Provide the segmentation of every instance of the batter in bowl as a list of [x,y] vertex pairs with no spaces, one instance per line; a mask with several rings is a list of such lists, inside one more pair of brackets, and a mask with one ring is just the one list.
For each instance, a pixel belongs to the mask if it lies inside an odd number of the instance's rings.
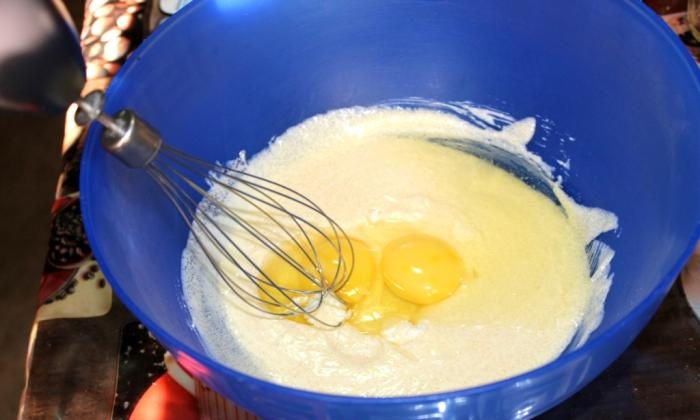
[[[346,320],[339,328],[324,328],[302,319],[283,319],[262,316],[241,304],[226,287],[208,280],[206,270],[196,262],[196,247],[191,239],[183,255],[183,291],[194,325],[212,356],[233,368],[286,386],[336,394],[370,396],[416,395],[468,387],[499,380],[536,368],[556,358],[569,344],[576,333],[587,333],[597,326],[610,279],[607,269],[591,274],[585,247],[601,232],[616,228],[616,219],[610,212],[578,206],[553,183],[554,201],[510,173],[485,160],[431,140],[442,139],[492,142],[538,164],[542,163],[523,148],[534,131],[534,119],[512,122],[500,131],[476,127],[453,115],[431,110],[376,107],[339,110],[310,119],[286,132],[246,165],[249,172],[279,181],[307,195],[347,231],[353,242],[356,258],[353,276],[322,315]],[[247,249],[254,260],[276,273],[276,279],[292,278],[278,267],[267,248]],[[605,246],[603,252],[608,263],[613,252]]]

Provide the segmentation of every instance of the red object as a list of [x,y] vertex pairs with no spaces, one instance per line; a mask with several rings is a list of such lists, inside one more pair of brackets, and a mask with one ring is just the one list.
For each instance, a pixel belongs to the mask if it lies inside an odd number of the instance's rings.
[[128,420],[166,420],[170,419],[187,420],[200,420],[197,402],[194,396],[184,389],[167,374],[166,373],[151,385],[137,403],[135,408]]

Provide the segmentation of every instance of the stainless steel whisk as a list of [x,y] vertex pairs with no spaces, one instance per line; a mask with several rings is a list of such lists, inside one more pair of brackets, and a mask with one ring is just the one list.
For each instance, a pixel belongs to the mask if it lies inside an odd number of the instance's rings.
[[[343,229],[317,205],[299,192],[276,182],[233,168],[200,160],[165,144],[155,130],[129,110],[123,110],[112,117],[102,112],[104,93],[95,91],[77,101],[76,121],[83,126],[95,121],[105,128],[101,140],[103,147],[131,168],[143,168],[161,188],[188,226],[201,254],[215,276],[225,283],[243,302],[260,311],[282,317],[305,315],[324,325],[331,326],[340,325],[319,318],[314,314],[321,306],[325,297],[344,286],[352,271],[354,259],[352,245]],[[274,254],[304,279],[304,287],[285,287],[248,254],[250,250],[260,246]],[[318,252],[319,245],[332,250],[333,267],[323,267]],[[224,203],[231,195],[235,196],[235,206]]]

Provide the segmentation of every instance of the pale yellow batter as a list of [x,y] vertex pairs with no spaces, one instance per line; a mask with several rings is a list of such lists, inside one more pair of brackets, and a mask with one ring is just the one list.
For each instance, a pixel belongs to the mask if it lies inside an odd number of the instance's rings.
[[[608,283],[591,281],[585,247],[590,238],[614,226],[614,217],[606,212],[578,207],[555,186],[558,197],[564,204],[560,207],[513,176],[476,157],[424,140],[432,136],[454,138],[490,136],[453,116],[436,112],[393,109],[350,109],[316,117],[288,131],[248,165],[250,171],[298,189],[317,203],[361,245],[359,273],[368,273],[367,260],[374,264],[361,301],[344,297],[349,321],[337,329],[323,329],[294,321],[262,318],[241,307],[226,289],[213,286],[184,253],[183,280],[185,295],[194,323],[211,353],[223,362],[254,375],[293,387],[339,394],[383,396],[412,395],[466,387],[498,380],[535,368],[555,358],[567,346],[587,312],[602,310],[589,302],[592,295],[599,296]],[[448,283],[449,292],[427,300],[419,292],[399,290],[386,281],[386,276],[402,270],[400,263],[419,254],[396,254],[396,240],[427,238],[428,248],[445,257],[456,283]],[[357,322],[360,312],[380,313],[381,322]],[[249,250],[254,259],[263,263],[269,256],[265,249]],[[399,265],[385,262],[390,254]],[[524,144],[521,138],[515,138],[514,147]]]

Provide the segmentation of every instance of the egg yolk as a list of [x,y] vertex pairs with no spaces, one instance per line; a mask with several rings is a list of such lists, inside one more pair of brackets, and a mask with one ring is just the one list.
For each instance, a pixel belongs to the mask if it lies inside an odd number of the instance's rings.
[[[373,248],[363,241],[351,238],[341,246],[341,254],[349,267],[352,262],[353,269],[345,284],[335,290],[336,294],[351,311],[348,323],[365,333],[377,334],[387,327],[399,321],[417,322],[420,308],[425,305],[434,304],[448,297],[460,286],[463,269],[461,259],[450,246],[440,239],[425,234],[411,234],[394,240],[382,249],[378,247]],[[262,269],[279,287],[300,292],[286,292],[288,296],[303,304],[304,296],[303,292],[316,289],[316,285],[281,257],[273,253],[264,263]],[[338,251],[332,243],[323,240],[314,242],[322,277],[327,282],[333,281],[340,264]],[[305,257],[302,250],[288,244],[282,247],[289,256],[299,262],[306,272],[318,275],[318,267]],[[270,298],[288,302],[282,293],[272,286],[263,285],[258,295],[267,302]],[[268,303],[269,312],[281,314],[287,312],[285,308]],[[306,323],[304,316],[296,315],[288,318],[295,321]]]
[[[370,290],[371,284],[376,275],[376,265],[374,256],[366,243],[355,239],[349,239],[352,246],[353,261],[354,261],[352,273],[346,283],[336,293],[347,305],[354,305],[361,301],[366,297]],[[324,258],[332,263],[334,270],[338,263],[337,253],[329,256],[325,253]],[[349,250],[344,247],[342,249],[343,255],[349,255]]]
[[[291,243],[284,244],[281,248],[290,258],[299,263],[301,269],[314,279],[320,276],[329,285],[337,275],[343,276],[342,270],[349,270],[354,265],[351,275],[341,289],[336,290],[337,295],[347,304],[353,304],[364,298],[375,275],[376,267],[374,257],[366,244],[356,239],[350,239],[352,251],[348,242],[342,240],[340,254],[333,242],[320,238],[312,242],[318,261],[318,266],[304,254],[313,255],[310,247],[301,248],[296,244]],[[290,305],[290,297],[303,306],[306,298],[304,291],[318,290],[318,285],[280,256],[273,253],[264,262],[261,269],[279,288],[286,289],[284,293],[273,286],[262,283],[258,294],[260,298],[269,303],[264,306],[271,312],[277,314],[288,312],[286,308],[275,304],[274,300]],[[291,316],[293,320],[301,321],[302,317],[297,316]],[[347,266],[341,268],[340,255]]]
[[[289,307],[293,305],[291,301],[293,299],[303,307],[307,296],[302,292],[315,289],[319,287],[291,265],[281,256],[273,253],[263,263],[261,270],[280,290],[270,284],[266,284],[266,279],[260,278],[258,294],[264,305],[265,309],[274,314],[286,314],[290,311],[285,306]],[[317,268],[307,259],[302,250],[293,244],[284,244],[281,248],[290,258],[300,263],[301,268],[314,277],[318,276]],[[296,321],[305,322],[304,318],[298,314],[289,318]],[[274,303],[279,301],[281,304]]]
[[442,240],[426,235],[411,235],[393,241],[385,247],[381,262],[381,270],[388,288],[397,296],[407,301],[420,305],[427,305],[436,303],[450,296],[459,286],[462,273],[462,264],[460,258],[452,248]]

